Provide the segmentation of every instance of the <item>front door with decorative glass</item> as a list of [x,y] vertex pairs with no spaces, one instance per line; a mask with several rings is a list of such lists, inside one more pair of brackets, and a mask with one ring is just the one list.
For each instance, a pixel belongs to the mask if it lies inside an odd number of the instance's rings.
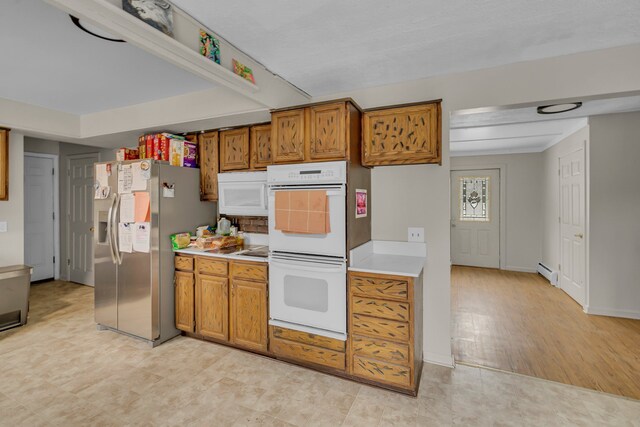
[[459,265],[495,268],[499,268],[500,264],[500,220],[499,216],[500,172],[497,168],[484,170],[464,170],[451,172],[451,254],[452,264]]

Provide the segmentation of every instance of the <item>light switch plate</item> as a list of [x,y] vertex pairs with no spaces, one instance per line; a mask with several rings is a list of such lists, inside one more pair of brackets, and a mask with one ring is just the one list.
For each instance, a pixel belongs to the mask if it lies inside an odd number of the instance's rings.
[[0,221],[0,232],[7,232],[8,230],[8,226],[6,221]]
[[424,228],[420,227],[409,227],[408,230],[408,241],[411,242],[424,242]]

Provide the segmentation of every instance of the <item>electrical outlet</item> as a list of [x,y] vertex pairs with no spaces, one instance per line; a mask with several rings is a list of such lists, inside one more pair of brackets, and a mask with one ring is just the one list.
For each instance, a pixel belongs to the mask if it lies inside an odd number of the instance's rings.
[[0,232],[7,232],[8,230],[7,222],[5,221],[1,221],[0,224]]
[[420,227],[409,227],[408,230],[408,241],[411,242],[424,242],[424,228]]

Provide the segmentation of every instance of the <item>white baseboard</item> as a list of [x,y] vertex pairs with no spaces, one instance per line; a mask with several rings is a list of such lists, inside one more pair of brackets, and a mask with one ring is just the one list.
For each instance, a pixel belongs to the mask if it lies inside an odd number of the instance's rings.
[[443,366],[451,368],[455,368],[455,362],[452,354],[446,355],[432,353],[426,352],[423,356],[423,361],[425,362]]
[[594,315],[598,315],[614,317],[618,317],[634,319],[640,319],[640,311],[632,310],[625,310],[608,308],[604,308],[585,306],[583,311],[588,314]]
[[507,266],[502,270],[514,271],[519,272],[533,273],[537,273],[537,270],[535,269],[521,267]]

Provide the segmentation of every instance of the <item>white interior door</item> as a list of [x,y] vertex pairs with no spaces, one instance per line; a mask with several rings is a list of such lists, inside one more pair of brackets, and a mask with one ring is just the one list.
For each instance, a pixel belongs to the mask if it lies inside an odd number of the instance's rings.
[[69,280],[74,282],[94,286],[93,255],[93,220],[92,216],[93,210],[94,163],[98,161],[98,154],[72,156],[68,162],[68,171],[69,187],[67,213],[68,247],[67,252],[68,256]]
[[460,265],[493,268],[500,268],[500,174],[498,169],[489,169],[485,170],[451,171],[451,258],[453,264]]
[[25,264],[33,267],[32,281],[48,279],[53,279],[55,275],[55,265],[54,258],[55,254],[54,237],[55,229],[54,206],[54,162],[53,158],[25,156],[24,172],[25,234]]
[[577,302],[584,306],[585,302],[585,272],[586,268],[585,261],[586,256],[585,245],[585,215],[586,209],[585,196],[584,149],[580,149],[560,158],[560,192],[560,287]]

